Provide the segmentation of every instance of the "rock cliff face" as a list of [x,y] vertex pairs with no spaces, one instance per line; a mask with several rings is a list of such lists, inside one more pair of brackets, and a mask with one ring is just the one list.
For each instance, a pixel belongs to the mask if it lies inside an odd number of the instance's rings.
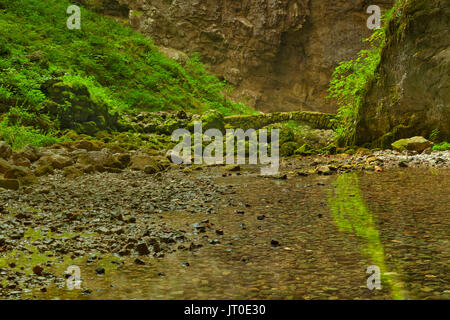
[[[233,84],[237,89],[231,94],[264,111],[282,111],[303,110],[335,112],[337,107],[331,102],[325,100],[328,84],[332,73],[338,62],[355,57],[358,51],[362,49],[361,39],[368,36],[370,32],[366,26],[367,15],[366,8],[374,2],[367,0],[338,0],[334,1],[316,0],[121,0],[114,0],[129,8],[129,18],[133,27],[155,40],[156,44],[169,48],[164,50],[176,57],[183,57],[177,50],[188,52],[199,52],[203,61],[211,66],[214,73]],[[394,0],[377,0],[376,3],[382,7],[390,7]]]
[[396,18],[389,24],[388,39],[388,44],[382,54],[378,80],[371,87],[359,115],[360,120],[357,129],[357,144],[372,143],[376,146],[388,147],[394,140],[416,136],[423,136],[428,138],[433,131],[439,130],[439,140],[445,140],[450,141],[450,86],[449,82],[450,66],[450,0],[409,0],[395,14]]

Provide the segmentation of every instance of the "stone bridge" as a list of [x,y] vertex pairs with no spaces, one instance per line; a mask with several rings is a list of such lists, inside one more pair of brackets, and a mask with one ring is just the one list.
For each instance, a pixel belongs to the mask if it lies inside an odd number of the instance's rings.
[[225,122],[228,128],[240,128],[244,130],[247,130],[251,128],[257,130],[271,124],[290,121],[292,120],[305,123],[316,129],[333,129],[333,124],[331,120],[335,119],[335,115],[331,114],[317,112],[303,111],[296,111],[292,112],[279,112],[263,114],[243,116],[233,116],[225,117]]

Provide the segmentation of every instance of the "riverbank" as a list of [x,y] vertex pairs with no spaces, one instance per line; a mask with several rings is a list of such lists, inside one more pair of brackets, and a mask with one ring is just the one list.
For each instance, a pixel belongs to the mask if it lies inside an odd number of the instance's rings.
[[[199,269],[197,285],[211,288],[211,280],[204,279],[215,265],[221,273],[220,278],[237,271],[234,265],[228,272],[224,264],[229,254],[242,264],[244,274],[249,262],[254,264],[256,275],[247,275],[252,279],[258,275],[264,275],[254,290],[244,286],[238,291],[222,290],[223,297],[244,298],[317,298],[321,297],[354,298],[388,298],[390,290],[375,294],[349,284],[343,295],[325,289],[317,281],[320,273],[342,267],[339,259],[329,264],[329,251],[321,242],[338,237],[346,247],[339,253],[349,257],[357,251],[360,261],[354,267],[362,268],[371,258],[360,252],[358,242],[362,248],[365,240],[355,235],[346,236],[338,232],[331,211],[328,191],[341,176],[357,175],[363,185],[376,184],[377,197],[384,197],[387,205],[394,200],[385,193],[394,192],[404,182],[398,204],[404,214],[435,212],[419,224],[432,220],[448,226],[448,180],[450,152],[432,152],[428,154],[399,153],[391,151],[373,152],[367,150],[365,154],[282,158],[280,174],[271,178],[261,177],[257,166],[168,166],[158,173],[146,174],[145,167],[140,170],[122,169],[116,172],[96,172],[68,177],[64,169],[56,169],[52,174],[40,177],[37,183],[14,190],[0,190],[0,252],[1,294],[5,298],[69,297],[73,298],[108,297],[127,295],[114,289],[117,285],[105,289],[105,283],[119,281],[121,273],[127,280],[132,269],[145,278],[153,277],[148,283],[167,281],[167,273],[171,274],[171,281],[181,281],[172,288],[168,285],[159,295],[152,289],[155,298],[182,298],[201,297],[200,293],[186,293],[175,295],[173,289],[190,283],[185,277],[199,260],[206,264]],[[289,265],[271,260],[275,251],[291,254],[300,250],[305,263],[312,253],[320,272],[313,272],[307,277],[291,278],[286,288],[271,289],[278,272],[292,274],[292,256]],[[67,291],[64,272],[69,265],[81,266],[83,283],[81,290]],[[392,216],[397,210],[386,205],[390,217],[383,217],[378,223],[393,221],[392,229],[393,241],[406,224],[420,223],[414,219],[402,222]],[[444,269],[448,267],[441,256],[448,253],[444,246],[445,237],[437,240],[427,231],[430,246],[444,250],[439,255],[439,263]],[[416,209],[405,211],[412,193],[420,193]],[[236,245],[244,243],[248,246],[248,251],[238,250],[235,256]],[[428,196],[423,190],[425,181],[431,184]],[[288,292],[294,282],[297,288],[285,296],[280,292]],[[363,286],[364,269],[357,274]],[[219,299],[221,291],[209,289],[209,295],[213,292]],[[373,199],[369,192],[369,200],[369,206],[373,208]],[[298,226],[297,231],[288,226],[291,222]],[[174,269],[185,274],[179,277],[174,274]],[[430,294],[446,295],[432,290]],[[296,289],[307,290],[301,295]],[[129,291],[130,298],[138,293]],[[431,276],[441,278],[445,273]],[[249,249],[256,244],[255,252]],[[106,297],[100,292],[109,291]],[[274,266],[280,270],[273,273]],[[153,272],[144,275],[148,269]]]

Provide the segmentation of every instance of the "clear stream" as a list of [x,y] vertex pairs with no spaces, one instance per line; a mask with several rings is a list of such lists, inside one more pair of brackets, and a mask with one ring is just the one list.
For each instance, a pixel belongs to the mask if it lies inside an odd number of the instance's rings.
[[[189,230],[193,223],[206,219],[217,229],[223,230],[223,235],[199,233],[197,238],[204,246],[196,251],[176,251],[161,259],[154,259],[150,265],[138,266],[130,262],[101,276],[95,276],[95,266],[82,266],[83,285],[93,290],[89,296],[76,291],[52,288],[45,293],[34,292],[36,298],[83,299],[450,299],[450,267],[450,170],[400,169],[380,173],[351,173],[338,176],[313,176],[282,180],[262,178],[250,173],[225,177],[209,172],[199,172],[198,175],[209,175],[217,184],[229,186],[231,201],[218,198],[216,214],[201,217],[181,212],[165,213],[163,220],[168,224]],[[366,268],[371,265],[379,266],[382,274],[381,290],[368,290]],[[208,244],[216,239],[221,243]]]

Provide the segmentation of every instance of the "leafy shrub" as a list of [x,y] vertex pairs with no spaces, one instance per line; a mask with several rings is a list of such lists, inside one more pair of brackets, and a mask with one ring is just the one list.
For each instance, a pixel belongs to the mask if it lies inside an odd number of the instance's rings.
[[448,142],[444,142],[434,145],[432,149],[436,151],[443,151],[450,150],[450,143]]
[[395,11],[400,4],[398,0],[396,5],[383,16],[384,27],[377,30],[367,39],[363,41],[368,43],[369,48],[360,51],[356,59],[347,61],[341,62],[334,72],[330,83],[328,98],[335,98],[339,107],[335,121],[337,134],[336,138],[339,145],[353,145],[355,141],[355,132],[359,110],[362,104],[370,84],[377,76],[376,71],[379,65],[381,58],[381,53],[386,43],[386,33],[389,19],[391,20]]
[[39,106],[45,103],[46,97],[41,89],[43,83],[57,74],[66,73],[65,80],[81,82],[87,85],[91,94],[107,103],[110,108],[123,111],[130,109],[141,109],[149,111],[170,110],[185,110],[199,113],[209,109],[216,109],[226,114],[247,113],[252,111],[243,105],[234,103],[224,98],[223,91],[226,85],[209,73],[196,54],[183,66],[163,55],[151,41],[130,28],[116,21],[81,7],[81,30],[69,30],[66,26],[67,15],[66,10],[71,3],[67,0],[0,0],[0,105]]
[[51,145],[61,141],[62,140],[57,138],[52,134],[46,134],[40,130],[36,129],[32,127],[27,127],[19,125],[13,125],[9,124],[7,120],[3,120],[0,124],[0,139],[6,142],[11,145],[14,150],[18,150],[30,144],[38,147]]

